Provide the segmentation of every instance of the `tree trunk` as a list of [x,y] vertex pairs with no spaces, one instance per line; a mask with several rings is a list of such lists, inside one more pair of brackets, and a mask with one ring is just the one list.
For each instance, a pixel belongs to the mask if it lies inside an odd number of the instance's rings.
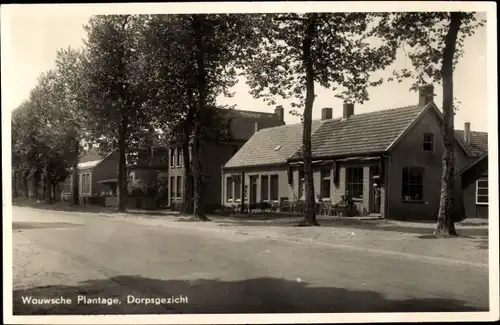
[[453,90],[453,61],[456,47],[457,35],[459,31],[461,23],[461,13],[453,11],[450,15],[450,25],[445,40],[445,47],[443,51],[442,77],[443,89],[443,120],[444,120],[442,132],[443,133],[444,149],[442,160],[441,194],[437,224],[436,235],[452,236],[457,235],[454,225],[454,220],[453,216],[454,208],[454,190],[455,186],[454,169],[454,109],[453,101],[454,97]]
[[126,190],[127,192],[126,183],[126,127],[127,125],[126,120],[123,116],[119,126],[119,133],[118,146],[119,158],[117,176],[118,195],[117,210],[119,212],[125,212],[126,210],[125,202],[126,198]]
[[72,182],[72,204],[77,205],[79,205],[79,189],[78,168],[78,164],[79,158],[78,160],[80,150],[80,146],[78,142],[75,143],[76,154],[76,158],[73,164],[72,177],[73,177]]
[[12,176],[12,194],[13,198],[19,197],[18,196],[18,189],[17,182],[18,184],[17,177],[17,171],[13,171]]
[[56,198],[57,190],[57,183],[52,183],[52,198],[53,202],[57,202],[57,196]]
[[192,91],[189,89],[187,94],[188,100],[188,115],[185,120],[183,124],[182,133],[182,143],[184,171],[185,171],[184,184],[183,200],[184,204],[184,213],[189,214],[194,212],[193,200],[194,196],[194,182],[191,163],[190,154],[190,137],[193,126],[192,122],[194,110],[195,105]]
[[46,204],[52,204],[52,186],[51,171],[51,167],[50,163],[45,166],[45,170],[44,189],[44,199]]
[[28,172],[24,172],[23,175],[23,185],[25,193],[24,194],[26,199],[29,199],[29,193],[28,176]]
[[37,170],[34,174],[33,172],[32,184],[33,188],[33,196],[36,202],[37,200],[38,202],[38,179],[39,175]]
[[314,189],[312,163],[311,140],[312,117],[312,113],[315,96],[314,91],[314,69],[311,54],[311,48],[315,30],[315,22],[312,17],[305,22],[305,33],[302,45],[302,62],[305,68],[306,76],[306,93],[305,106],[303,116],[303,157],[304,167],[305,187],[306,213],[305,217],[300,223],[301,226],[315,226],[319,225],[316,219],[316,206],[314,194]]
[[193,190],[194,188],[192,172],[191,168],[190,149],[189,137],[190,133],[187,133],[185,129],[183,132],[183,144],[182,146],[184,159],[183,160],[185,174],[184,181],[184,190],[183,195],[184,209],[184,213],[189,214],[193,212]]
[[77,205],[79,205],[79,191],[78,166],[78,162],[75,162],[73,166],[72,175],[72,204]]
[[193,27],[195,34],[197,72],[196,75],[196,85],[198,89],[198,97],[196,113],[194,115],[193,145],[192,148],[192,167],[194,182],[194,212],[192,220],[206,221],[210,220],[206,217],[205,213],[203,197],[203,187],[202,168],[200,156],[201,152],[201,141],[200,141],[202,125],[202,117],[204,116],[206,96],[205,90],[206,84],[206,80],[204,62],[203,29],[204,15],[193,15],[192,18]]

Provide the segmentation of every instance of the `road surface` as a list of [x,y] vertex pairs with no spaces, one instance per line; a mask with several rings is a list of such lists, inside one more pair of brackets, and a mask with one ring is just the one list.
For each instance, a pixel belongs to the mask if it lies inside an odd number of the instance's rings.
[[[368,312],[488,311],[488,270],[483,263],[462,263],[436,258],[417,258],[421,255],[388,254],[365,247],[350,249],[348,245],[322,245],[318,243],[283,240],[278,237],[262,236],[250,236],[240,230],[219,231],[210,224],[211,231],[203,231],[204,223],[186,223],[180,226],[163,226],[134,222],[135,215],[121,219],[73,212],[61,212],[13,207],[13,297],[14,315],[40,314],[91,314],[210,313]],[[399,245],[399,241],[393,240],[392,245]]]

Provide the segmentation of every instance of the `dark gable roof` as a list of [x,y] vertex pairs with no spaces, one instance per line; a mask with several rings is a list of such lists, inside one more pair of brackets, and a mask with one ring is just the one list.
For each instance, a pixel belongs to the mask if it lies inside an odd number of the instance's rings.
[[83,163],[93,161],[97,161],[103,159],[107,154],[100,153],[98,148],[92,148],[83,153],[83,156],[79,159],[79,163]]
[[[387,150],[391,145],[418,116],[426,108],[421,106],[409,106],[398,108],[354,115],[346,119],[334,119],[325,121],[312,138],[312,155],[316,158],[332,156],[345,156],[381,152]],[[291,158],[291,160],[300,159],[302,155],[300,149]]]
[[255,132],[255,123],[257,122],[260,130],[261,129],[283,125],[285,124],[274,114],[270,113],[258,112],[242,110],[229,109],[220,109],[221,115],[229,120],[229,129],[232,140],[243,140],[245,141],[251,138]]
[[[284,164],[290,156],[294,154],[302,145],[303,123],[286,125],[264,129],[259,131],[253,135],[231,159],[226,163],[225,168],[229,168],[253,166],[259,166],[273,164]],[[312,133],[319,129],[323,121],[319,120],[314,120],[312,123]]]
[[467,144],[464,140],[464,130],[455,130],[457,137],[468,151],[470,157],[478,157],[482,156],[488,152],[488,133],[486,132],[471,131],[471,143]]

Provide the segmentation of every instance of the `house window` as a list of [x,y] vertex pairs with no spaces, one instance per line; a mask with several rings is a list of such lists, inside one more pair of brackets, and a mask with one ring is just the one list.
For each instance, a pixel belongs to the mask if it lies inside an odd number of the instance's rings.
[[226,200],[229,201],[233,201],[233,183],[232,176],[228,176],[226,179]]
[[270,185],[271,199],[272,201],[276,201],[279,200],[279,175],[271,175],[270,180]]
[[434,135],[430,133],[424,133],[423,142],[423,150],[426,151],[430,151],[430,152],[434,151]]
[[170,149],[170,165],[171,167],[175,166],[175,149]]
[[265,175],[267,176],[261,176],[261,201],[268,201],[269,199],[269,176]]
[[476,204],[481,205],[488,205],[488,180],[486,179],[481,179],[476,181]]
[[171,198],[175,198],[176,197],[175,186],[175,177],[170,177],[170,186],[169,184],[170,192],[170,196]]
[[346,169],[346,190],[351,198],[359,199],[363,197],[363,167],[350,167]]
[[175,197],[180,198],[182,194],[181,186],[182,182],[182,176],[177,176],[176,185],[176,192],[177,196]]
[[298,195],[299,199],[302,199],[304,195],[304,193],[305,187],[304,189],[305,184],[304,171],[300,169],[299,174],[298,191]]
[[84,195],[90,195],[91,193],[91,174],[89,173],[82,173],[81,175],[80,173],[80,178],[81,194]]
[[241,176],[239,175],[233,177],[234,189],[234,200],[239,202],[240,200],[241,202]]
[[419,201],[423,200],[423,189],[424,169],[419,167],[403,167],[402,184],[402,199],[405,201]]
[[329,169],[325,169],[321,170],[321,179],[320,190],[321,198],[330,198],[330,192],[331,180],[330,178],[331,174],[331,170]]
[[72,185],[72,176],[67,176],[63,184],[63,194],[69,194],[71,193]]

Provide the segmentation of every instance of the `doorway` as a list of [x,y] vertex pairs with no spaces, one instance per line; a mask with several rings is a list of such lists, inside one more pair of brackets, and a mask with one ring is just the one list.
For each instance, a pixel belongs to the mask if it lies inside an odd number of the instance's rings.
[[369,213],[374,214],[380,214],[381,206],[381,188],[380,169],[378,165],[370,167],[370,172],[370,209]]
[[252,208],[257,202],[257,183],[258,175],[251,175],[249,178],[249,204]]

